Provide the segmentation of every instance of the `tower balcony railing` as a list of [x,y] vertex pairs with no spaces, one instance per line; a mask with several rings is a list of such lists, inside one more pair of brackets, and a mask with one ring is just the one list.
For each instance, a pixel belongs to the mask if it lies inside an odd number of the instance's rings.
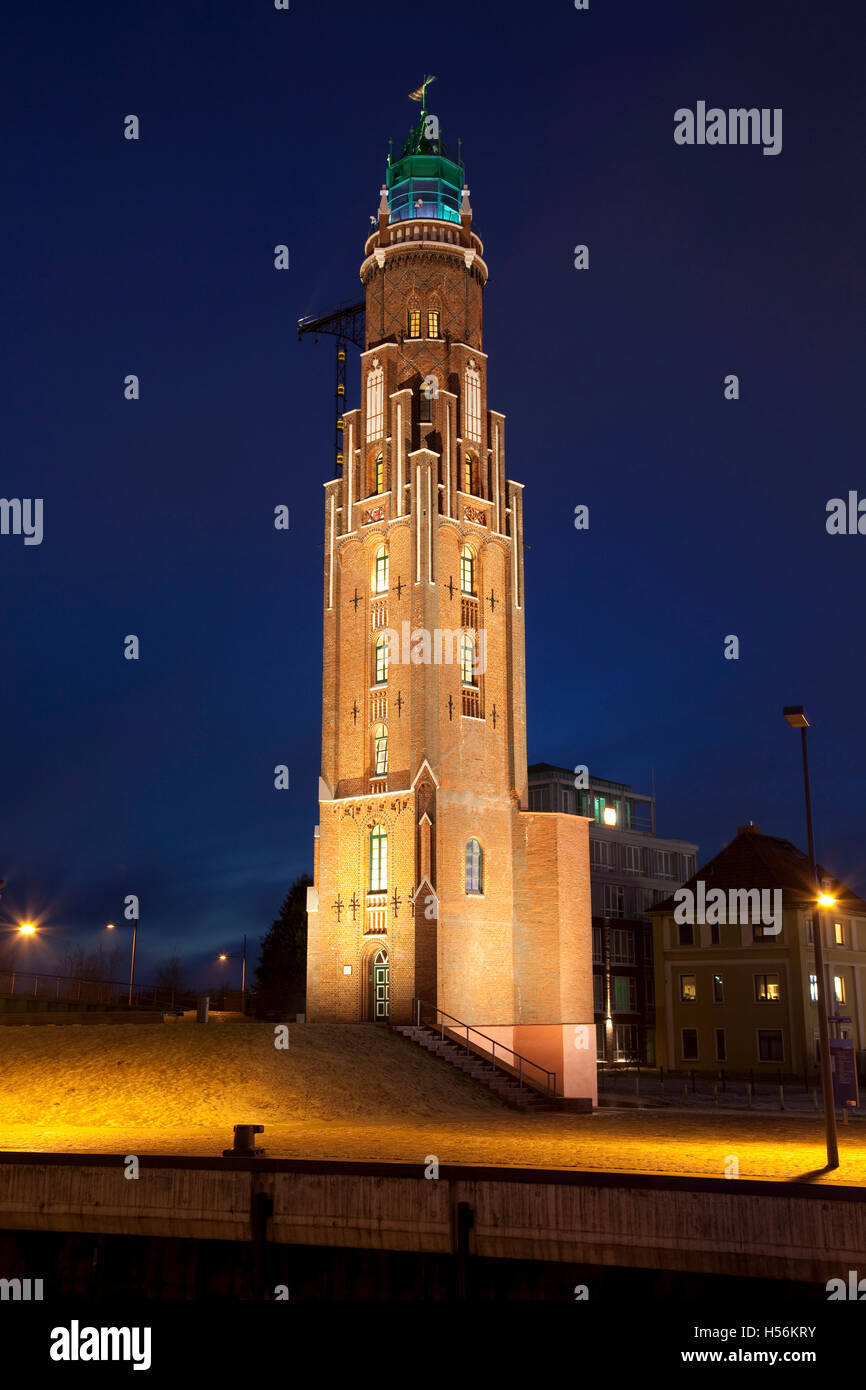
[[373,721],[383,721],[387,720],[388,705],[387,698],[387,691],[380,688],[374,688],[371,692],[371,717]]
[[370,607],[370,621],[371,631],[381,627],[387,627],[388,623],[388,603],[387,598],[377,598],[372,601]]
[[473,629],[478,629],[478,616],[479,606],[477,597],[463,595],[461,598],[461,627],[466,628]]
[[464,686],[462,690],[462,712],[464,716],[482,719],[480,689],[476,687]]
[[387,892],[369,892],[367,895],[364,928],[364,935],[384,935],[387,931]]
[[388,789],[387,780],[387,775],[373,775],[370,779],[370,791],[372,795],[383,793],[387,793]]

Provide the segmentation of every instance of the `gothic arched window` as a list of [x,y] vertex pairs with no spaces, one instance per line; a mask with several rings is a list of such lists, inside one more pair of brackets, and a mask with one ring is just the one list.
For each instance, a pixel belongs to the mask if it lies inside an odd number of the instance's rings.
[[469,494],[474,494],[474,481],[476,473],[472,454],[466,453],[464,457],[463,474],[463,491]]
[[382,892],[387,891],[387,835],[382,826],[377,824],[370,832],[369,843],[369,880],[371,892]]
[[390,648],[387,634],[383,633],[376,640],[374,650],[374,684],[378,685],[387,683]]
[[373,462],[371,484],[372,482],[372,493],[378,495],[384,491],[384,471],[383,454],[380,450]]
[[380,546],[375,553],[372,580],[372,589],[374,594],[381,594],[387,592],[389,585],[389,554],[386,546]]
[[474,359],[465,370],[465,437],[478,443],[481,439],[481,381],[480,372],[475,368]]
[[387,727],[383,724],[378,724],[374,727],[373,736],[374,774],[377,777],[386,775],[388,770],[388,738]]
[[366,404],[367,436],[368,442],[381,438],[384,433],[384,371],[375,358],[372,366],[367,375]]
[[465,893],[470,894],[481,894],[483,890],[483,853],[479,841],[472,837],[466,844],[465,851]]
[[475,647],[476,633],[465,631],[461,634],[460,645],[461,669],[461,678],[464,685],[476,687],[478,683],[476,664]]

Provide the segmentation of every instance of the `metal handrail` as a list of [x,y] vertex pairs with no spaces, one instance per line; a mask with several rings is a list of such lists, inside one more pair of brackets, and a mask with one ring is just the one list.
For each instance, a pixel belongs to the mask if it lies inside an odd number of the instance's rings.
[[[74,996],[75,1000],[81,1000],[84,985],[85,1002],[110,1003],[114,995],[127,995],[128,982],[65,976],[0,967],[0,995],[20,996],[32,986],[32,997],[69,1001]],[[134,1002],[139,1006],[149,1001],[154,1008],[165,1006],[174,1009],[177,1000],[195,998],[191,991],[179,991],[170,986],[136,985],[134,992]],[[68,986],[78,987],[70,992]]]
[[518,1066],[510,1069],[512,1073],[516,1070],[520,1086],[525,1086],[523,1075],[523,1065],[525,1064],[544,1074],[547,1080],[544,1084],[548,1094],[555,1098],[557,1094],[556,1085],[556,1072],[548,1070],[504,1044],[490,1037],[473,1026],[469,1025],[440,1009],[416,997],[414,1001],[415,1009],[416,1025],[421,1026],[421,1008],[432,1011],[437,1017],[441,1015],[441,1038],[445,1038],[445,1018],[449,1019],[451,1023],[466,1031],[466,1052],[470,1053],[469,1034],[472,1033],[485,1040],[492,1048],[491,1060],[493,1065],[503,1067],[502,1063],[498,1062],[495,1054],[497,1046],[517,1060]]

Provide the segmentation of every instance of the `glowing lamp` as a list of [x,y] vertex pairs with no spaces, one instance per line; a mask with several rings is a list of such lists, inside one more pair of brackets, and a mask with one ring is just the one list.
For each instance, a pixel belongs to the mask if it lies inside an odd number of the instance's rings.
[[617,813],[615,808],[611,807],[606,807],[603,812],[603,821],[606,826],[615,826],[617,822]]
[[826,892],[823,892],[818,895],[817,901],[819,906],[828,907],[834,906],[837,900],[834,896]]
[[218,957],[219,961],[225,961],[228,957],[224,954],[220,954]]
[[20,923],[19,930],[22,934],[29,935],[34,934],[36,930],[35,924],[31,922]]

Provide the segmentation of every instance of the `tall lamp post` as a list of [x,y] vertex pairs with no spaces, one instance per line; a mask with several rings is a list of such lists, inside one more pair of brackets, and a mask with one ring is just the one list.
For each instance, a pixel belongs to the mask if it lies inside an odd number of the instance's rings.
[[[133,920],[133,935],[131,959],[130,981],[129,986],[128,1003],[131,1007],[133,1000],[134,972],[138,919],[136,916]],[[115,923],[108,923],[105,928],[111,931],[115,929]]]
[[818,876],[813,831],[806,731],[810,724],[801,705],[783,708],[783,716],[792,728],[800,728],[801,735],[808,846],[811,874],[816,892],[815,928],[813,932],[817,990],[817,1003],[819,1023],[820,1054],[826,1138],[827,1167],[833,1169],[839,1166],[838,1148],[829,1041],[829,1029],[825,980],[823,942],[824,915],[822,908],[833,904],[834,898],[823,891]]
[[[242,995],[245,994],[246,949],[246,936],[244,933],[243,938],[243,945],[241,957],[242,963]],[[220,953],[218,957],[220,962],[238,958],[238,956],[227,953]]]

